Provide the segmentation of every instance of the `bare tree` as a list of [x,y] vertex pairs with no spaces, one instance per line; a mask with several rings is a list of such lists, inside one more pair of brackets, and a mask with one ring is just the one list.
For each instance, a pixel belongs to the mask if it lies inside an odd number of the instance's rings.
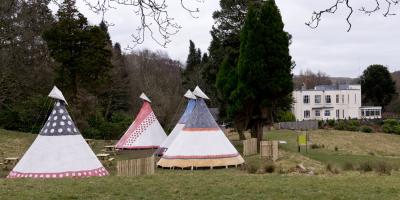
[[[140,25],[136,28],[136,33],[132,34],[133,41],[134,45],[141,44],[144,42],[146,32],[149,32],[151,37],[155,42],[164,47],[171,42],[171,36],[177,34],[181,27],[168,12],[168,6],[165,0],[82,0],[94,13],[102,15],[104,20],[105,13],[111,9],[115,9],[119,5],[131,7],[133,13],[140,18]],[[197,18],[196,14],[200,10],[197,8],[192,8],[186,4],[188,1],[197,2],[202,2],[205,0],[178,0],[183,10],[187,11],[192,17]],[[50,0],[58,5],[62,0]]]
[[[355,9],[353,4],[354,0],[335,0],[335,2],[328,8],[316,11],[313,12],[310,22],[306,22],[306,25],[314,29],[318,27],[322,18],[326,14],[334,14],[338,11],[340,6],[344,4],[344,7],[348,9],[348,13],[346,19],[349,26],[347,30],[349,32],[352,27],[351,18],[354,13]],[[368,9],[364,2],[361,7],[357,9],[360,12],[367,15],[372,15],[370,14],[381,12],[385,18],[397,14],[393,12],[395,6],[397,6],[400,2],[400,0],[370,0],[374,2],[374,6]]]

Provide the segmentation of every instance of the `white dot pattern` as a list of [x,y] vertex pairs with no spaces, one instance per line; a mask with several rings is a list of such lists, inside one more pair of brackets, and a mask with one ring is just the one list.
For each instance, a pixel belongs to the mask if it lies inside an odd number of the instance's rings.
[[42,135],[52,136],[69,135],[75,135],[80,134],[79,130],[75,127],[75,124],[74,124],[65,107],[65,103],[60,101],[57,101],[46,123],[46,128],[43,128],[40,133]]

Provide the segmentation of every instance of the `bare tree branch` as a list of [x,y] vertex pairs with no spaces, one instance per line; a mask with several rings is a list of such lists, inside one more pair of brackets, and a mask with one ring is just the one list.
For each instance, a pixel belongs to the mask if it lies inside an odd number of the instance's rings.
[[[136,33],[132,34],[133,47],[132,48],[139,44],[144,43],[146,32],[150,33],[150,37],[158,44],[163,47],[166,47],[171,41],[171,36],[177,34],[182,27],[176,22],[174,18],[169,15],[167,8],[166,0],[82,0],[89,8],[92,11],[97,14],[102,15],[104,22],[105,20],[105,13],[111,9],[115,9],[119,5],[131,7],[134,14],[140,18],[140,23],[136,29]],[[185,4],[185,0],[180,0],[181,7],[190,14],[193,18],[197,18],[196,13],[199,13],[199,8],[192,9]],[[201,3],[205,0],[188,0],[191,1],[195,1]],[[51,0],[57,5],[59,0]]]
[[[344,4],[345,6],[349,11],[348,16],[347,14],[346,20],[349,26],[347,30],[348,33],[350,31],[352,27],[351,18],[354,13],[354,11],[353,7],[350,3],[355,1],[353,0],[336,0],[334,4],[330,7],[326,9],[318,11],[314,11],[311,17],[311,20],[305,23],[308,26],[313,29],[317,28],[319,25],[322,18],[324,14],[335,14],[336,12],[339,8],[341,4]],[[368,9],[364,6],[357,10],[364,14],[369,15],[376,13],[381,10],[381,6],[384,5],[386,6],[385,12],[384,10],[383,15],[385,17],[393,15],[397,15],[396,14],[392,12],[394,6],[397,6],[400,2],[400,0],[372,0],[376,3],[373,9]]]

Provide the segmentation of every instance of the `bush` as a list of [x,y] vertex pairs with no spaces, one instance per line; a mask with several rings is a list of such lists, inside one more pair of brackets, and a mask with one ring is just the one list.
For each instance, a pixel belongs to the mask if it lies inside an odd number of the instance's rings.
[[337,130],[345,130],[346,126],[346,123],[343,121],[338,121],[335,125],[334,129],[335,128]]
[[277,117],[279,122],[289,122],[296,121],[295,115],[291,112],[289,111],[279,111]]
[[379,162],[376,164],[375,171],[380,174],[382,174],[391,175],[392,167],[391,165],[383,161]]
[[275,171],[275,167],[274,163],[270,162],[267,163],[263,166],[264,172],[269,173],[273,173]]
[[384,120],[384,124],[389,124],[387,125],[394,126],[399,125],[399,121],[395,119],[386,119],[388,120]]
[[394,131],[392,130],[393,128],[391,125],[387,124],[383,124],[382,127],[382,131],[386,133],[391,133]]
[[349,162],[345,162],[347,163],[344,163],[343,168],[343,170],[349,171],[353,170],[357,169],[356,168],[353,163]]
[[348,120],[347,123],[349,126],[356,126],[356,127],[360,126],[360,122],[357,120]]
[[325,122],[320,120],[319,122],[318,120],[318,127],[319,129],[323,129],[325,125]]
[[328,126],[333,127],[334,127],[335,123],[335,120],[327,120],[327,122]]
[[396,134],[400,134],[400,125],[395,125],[397,126],[393,126],[392,131],[392,132]]
[[339,151],[339,149],[336,145],[334,148],[335,151]]
[[364,162],[360,164],[359,169],[361,171],[365,172],[369,172],[373,170],[373,167],[371,163],[369,162]]
[[347,125],[346,128],[347,131],[359,131],[359,127],[354,125]]
[[363,126],[360,128],[361,132],[368,133],[372,133],[373,131],[373,129],[371,127],[367,126]]
[[330,163],[328,163],[327,168],[328,171],[334,174],[339,174],[340,172],[340,171],[337,167]]
[[249,165],[245,165],[245,167],[246,171],[250,174],[254,174],[257,173],[258,169],[258,167],[252,164],[247,164]]

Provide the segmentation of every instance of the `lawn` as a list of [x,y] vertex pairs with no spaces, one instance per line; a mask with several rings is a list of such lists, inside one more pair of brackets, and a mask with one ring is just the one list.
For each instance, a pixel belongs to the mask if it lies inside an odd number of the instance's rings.
[[[265,139],[273,139],[286,140],[288,144],[280,146],[280,158],[276,164],[277,168],[292,168],[299,163],[321,170],[317,175],[312,176],[295,173],[249,174],[246,170],[232,168],[228,169],[204,170],[193,171],[187,170],[167,170],[157,169],[155,175],[135,177],[120,177],[114,176],[78,179],[39,180],[31,179],[12,180],[0,178],[0,199],[379,199],[400,199],[400,172],[394,170],[392,175],[380,175],[374,172],[364,173],[356,171],[342,171],[338,174],[333,174],[325,171],[327,163],[345,163],[348,159],[362,162],[369,159],[376,160],[380,159],[400,163],[396,153],[391,150],[393,145],[399,146],[397,142],[389,143],[387,148],[376,151],[376,147],[368,146],[360,149],[357,138],[364,137],[360,142],[368,141],[368,135],[357,135],[352,142],[356,145],[344,145],[347,141],[346,137],[352,134],[361,134],[363,133],[336,132],[328,133],[321,131],[311,131],[311,137],[314,143],[323,144],[329,146],[322,149],[310,149],[309,153],[302,152],[298,154],[296,144],[296,133],[292,131],[272,131],[265,134]],[[36,135],[0,130],[0,150],[7,155],[19,155],[27,149]],[[96,141],[93,148],[95,152],[100,151],[102,145],[111,143],[114,141]],[[246,157],[246,162],[250,164],[262,163],[257,155]],[[371,140],[382,137],[394,137],[390,140],[397,141],[398,136],[380,134],[371,136]],[[0,176],[4,176],[8,173],[4,170]],[[339,150],[335,151],[333,146],[338,146]],[[331,134],[325,139],[324,134]],[[372,156],[370,152],[375,152]]]

